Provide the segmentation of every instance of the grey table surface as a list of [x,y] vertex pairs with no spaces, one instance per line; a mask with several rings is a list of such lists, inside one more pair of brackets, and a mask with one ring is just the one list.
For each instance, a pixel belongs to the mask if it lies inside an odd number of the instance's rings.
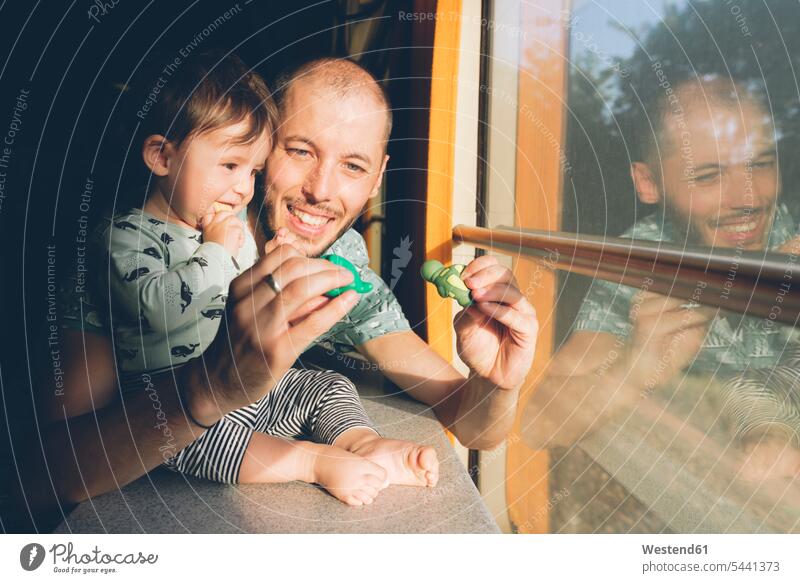
[[282,484],[226,485],[180,475],[164,469],[158,469],[119,490],[90,499],[76,507],[57,528],[57,533],[498,533],[499,529],[445,435],[441,426],[426,407],[404,396],[387,394],[375,376],[348,374],[357,384],[366,408],[382,435],[429,444],[436,448],[440,462],[440,480],[435,488],[390,486],[381,492],[371,506],[348,507],[316,486],[298,482]]

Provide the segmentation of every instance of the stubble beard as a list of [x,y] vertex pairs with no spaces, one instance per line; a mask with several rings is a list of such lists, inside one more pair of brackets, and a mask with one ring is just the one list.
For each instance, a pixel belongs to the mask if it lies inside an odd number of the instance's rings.
[[[303,242],[304,250],[308,258],[318,258],[336,241],[340,238],[351,228],[358,218],[359,215],[356,216],[344,224],[332,238],[315,251],[310,251],[314,244],[311,240],[296,233],[291,232]],[[276,226],[275,219],[278,210],[271,201],[268,193],[266,193],[263,211],[266,219],[260,221],[267,240],[274,238],[275,234],[279,227]]]

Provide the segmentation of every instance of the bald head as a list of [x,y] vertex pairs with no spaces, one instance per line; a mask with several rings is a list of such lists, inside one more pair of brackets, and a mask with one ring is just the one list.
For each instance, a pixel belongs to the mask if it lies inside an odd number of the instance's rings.
[[384,141],[388,142],[392,127],[392,114],[389,99],[384,89],[370,73],[360,65],[349,59],[327,57],[309,61],[279,78],[277,82],[277,104],[282,117],[285,113],[286,106],[293,92],[302,85],[303,89],[332,94],[333,99],[342,99],[353,97],[372,99],[384,111],[386,116]]
[[708,119],[699,120],[695,115],[694,123],[701,121],[710,123],[716,112],[721,110],[740,111],[747,109],[759,113],[758,118],[763,124],[769,121],[768,110],[763,103],[764,97],[763,91],[759,86],[735,81],[718,75],[705,76],[676,82],[674,91],[660,95],[653,108],[655,115],[640,119],[639,138],[645,145],[642,159],[657,169],[660,165],[660,158],[671,148],[678,148],[682,142],[678,138],[683,130],[690,133],[697,130],[688,123],[687,116],[691,113],[698,113]]

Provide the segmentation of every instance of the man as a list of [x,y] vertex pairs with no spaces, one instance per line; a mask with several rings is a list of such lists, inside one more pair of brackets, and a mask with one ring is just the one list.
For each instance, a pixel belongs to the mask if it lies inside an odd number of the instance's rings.
[[[671,87],[650,104],[638,137],[646,137],[630,170],[639,201],[658,207],[657,212],[639,221],[622,236],[634,239],[746,251],[789,250],[796,235],[795,224],[779,199],[780,190],[774,125],[767,107],[746,86],[721,77],[707,76],[699,78],[668,78]],[[739,316],[689,304],[683,300],[598,280],[594,282],[577,316],[573,334],[554,357],[546,375],[526,407],[523,431],[527,442],[536,449],[572,444],[619,412],[628,412],[655,390],[676,379],[685,370],[728,378],[776,365],[786,347],[789,329],[766,325],[763,319]],[[756,438],[752,421],[746,418],[748,408],[738,407],[737,430],[742,438]],[[741,390],[743,383],[732,382],[727,399],[753,398],[758,390],[745,395]],[[797,454],[785,448],[785,438],[774,455]],[[788,385],[774,389],[788,393],[795,389]]]
[[[176,378],[154,377],[122,402],[118,398],[111,346],[98,314],[80,312],[80,329],[65,332],[65,399],[51,401],[50,416],[67,421],[55,423],[44,433],[44,445],[52,486],[60,502],[76,502],[122,486],[162,463],[165,450],[178,452],[226,413],[249,404],[266,394],[313,341],[328,342],[340,349],[355,347],[410,395],[431,406],[440,420],[466,445],[482,449],[498,445],[506,435],[514,418],[519,390],[533,358],[537,327],[534,310],[519,291],[509,270],[486,255],[469,263],[463,276],[477,303],[457,316],[454,324],[461,358],[471,369],[466,379],[410,330],[394,297],[379,278],[367,270],[364,241],[350,228],[370,198],[377,195],[388,159],[385,153],[392,117],[380,87],[364,69],[349,61],[325,59],[307,64],[285,79],[279,102],[282,120],[267,166],[265,212],[260,218],[268,227],[262,245],[276,232],[282,236],[265,247],[266,254],[254,267],[232,282],[228,300],[228,319],[204,356],[180,369]],[[378,286],[376,291],[361,298],[351,292],[330,300],[323,293],[346,283],[339,269],[316,256],[333,251],[360,265],[367,278]],[[44,500],[49,486],[41,476],[28,478],[31,497]],[[295,244],[279,244],[285,238]]]

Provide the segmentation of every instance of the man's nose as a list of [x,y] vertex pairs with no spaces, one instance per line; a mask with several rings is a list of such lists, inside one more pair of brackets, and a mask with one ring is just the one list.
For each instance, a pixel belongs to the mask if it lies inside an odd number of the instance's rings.
[[334,168],[329,165],[319,161],[308,173],[305,181],[303,185],[303,192],[310,202],[317,203],[330,200],[335,192],[336,186],[336,180]]
[[730,172],[724,194],[724,205],[729,208],[735,209],[752,208],[754,203],[754,182],[752,169],[742,166]]

